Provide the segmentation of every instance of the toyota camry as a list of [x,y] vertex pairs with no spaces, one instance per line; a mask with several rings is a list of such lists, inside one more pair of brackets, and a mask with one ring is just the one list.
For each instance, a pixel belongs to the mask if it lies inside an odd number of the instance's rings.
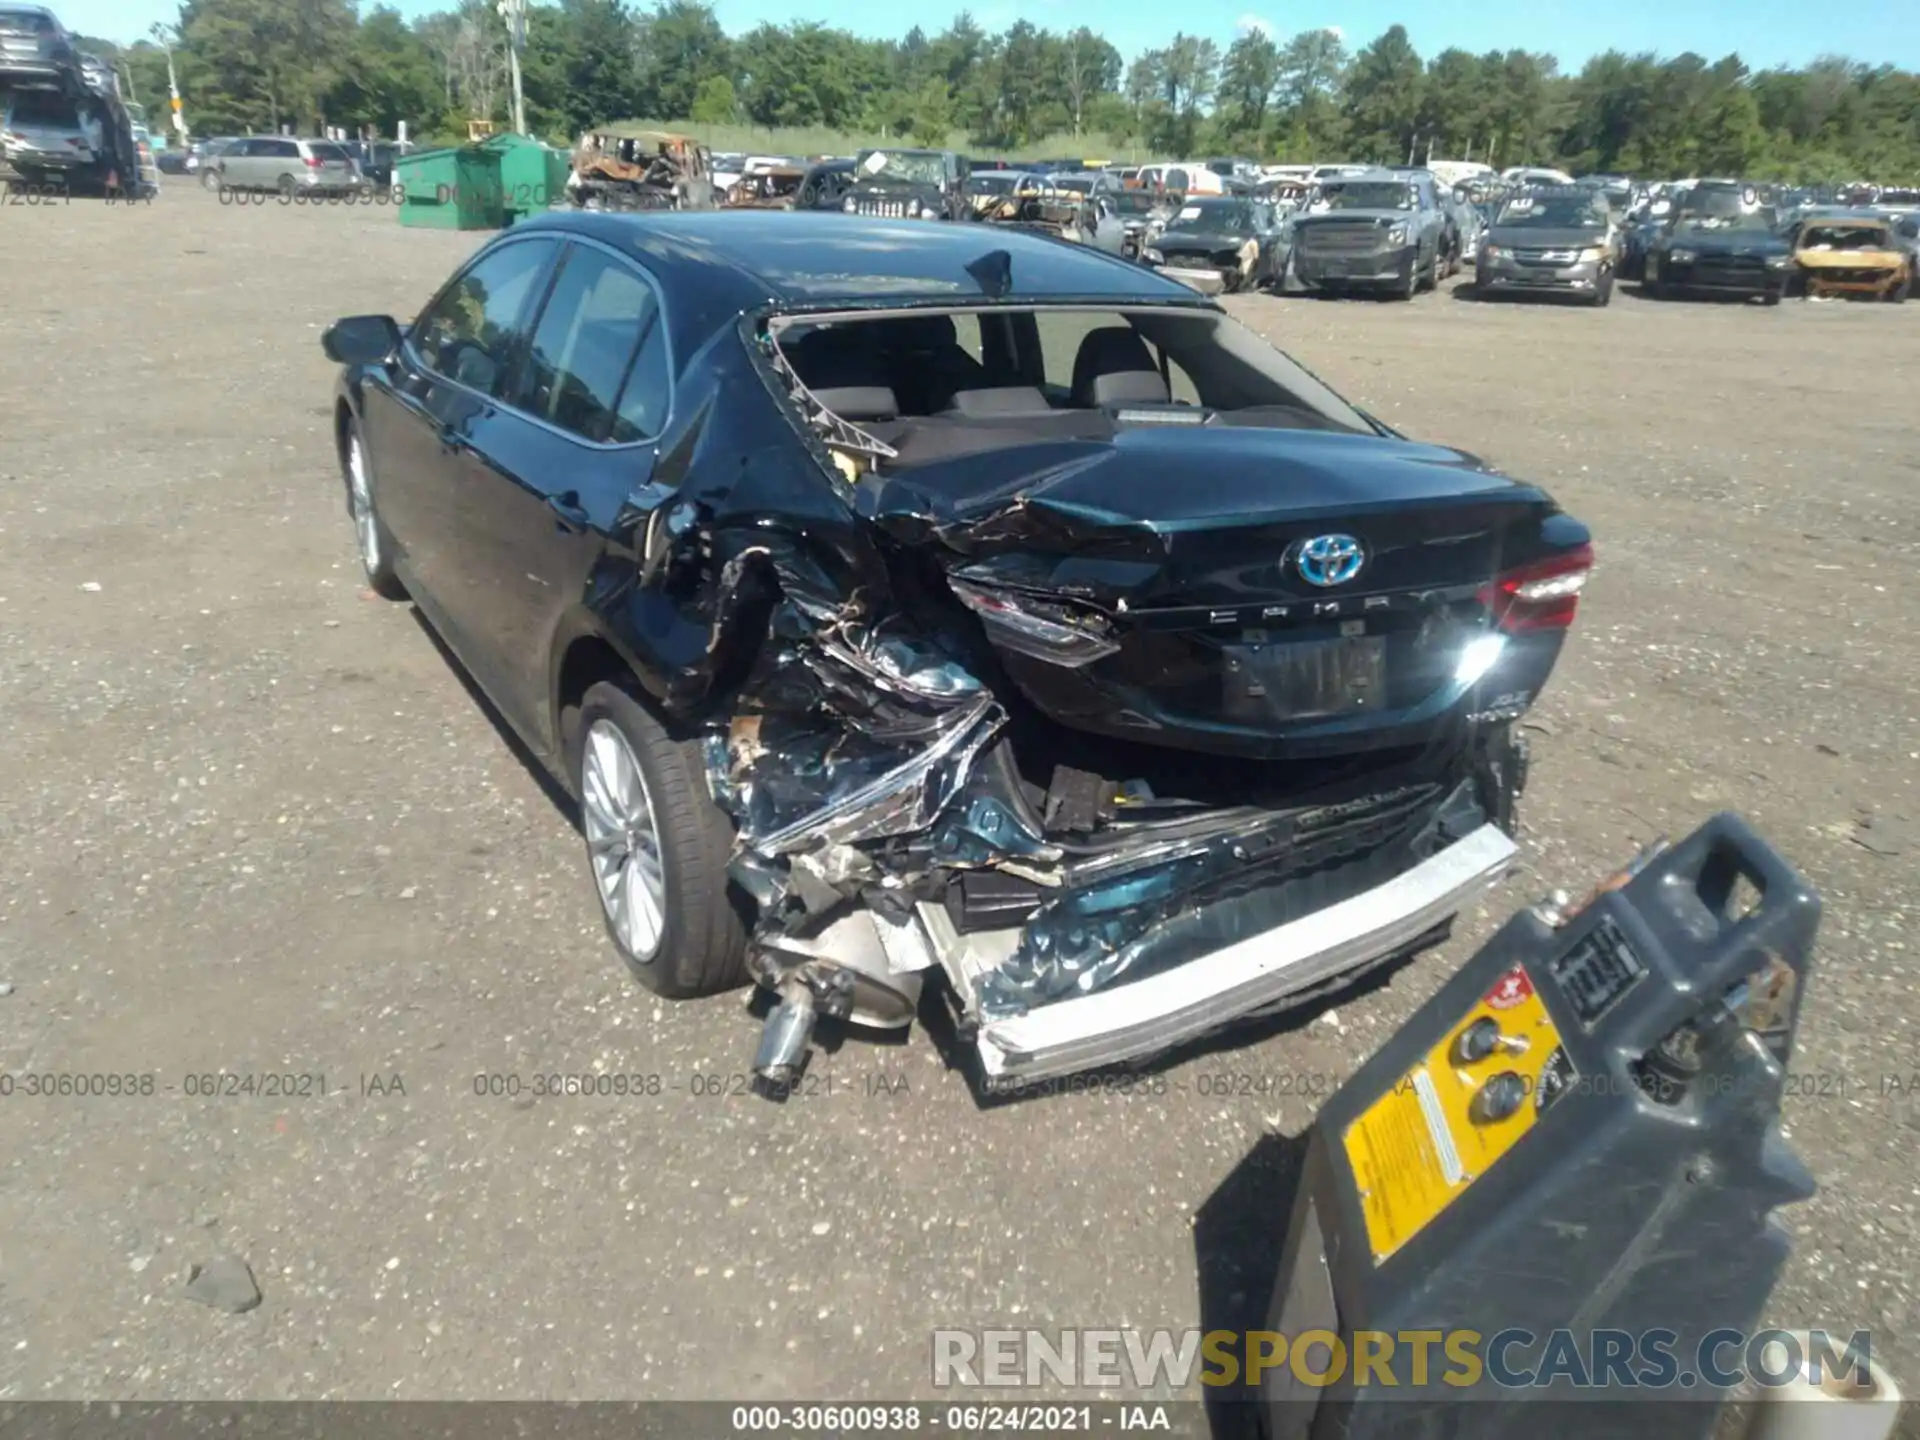
[[614,949],[649,990],[681,998],[754,982],[772,992],[754,1068],[776,1086],[803,1067],[816,1023],[900,1029],[929,992],[944,997],[988,1087],[1146,1058],[1246,1015],[1285,1008],[1428,943],[1509,866],[1527,754],[1513,727],[1549,680],[1593,559],[1587,530],[1543,492],[1456,450],[1401,437],[1187,287],[1107,254],[1034,235],[801,212],[556,214],[518,225],[478,250],[407,325],[379,314],[336,321],[323,344],[341,368],[333,417],[345,497],[370,585],[416,604],[510,723],[578,802],[585,871]]

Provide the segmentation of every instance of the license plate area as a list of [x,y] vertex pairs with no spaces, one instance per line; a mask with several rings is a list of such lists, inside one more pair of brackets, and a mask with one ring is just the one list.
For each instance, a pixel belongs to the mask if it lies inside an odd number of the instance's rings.
[[1251,643],[1225,646],[1228,711],[1260,710],[1271,716],[1305,719],[1368,713],[1385,708],[1387,637],[1380,634],[1319,639]]

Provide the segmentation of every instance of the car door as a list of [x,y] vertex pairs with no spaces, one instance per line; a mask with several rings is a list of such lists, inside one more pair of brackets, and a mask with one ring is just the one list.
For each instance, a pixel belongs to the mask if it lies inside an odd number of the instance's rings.
[[410,593],[485,686],[484,659],[470,637],[481,627],[473,612],[486,601],[463,590],[459,564],[463,457],[487,415],[498,408],[513,379],[531,315],[550,275],[560,243],[549,236],[509,237],[484,249],[435,297],[409,329],[400,357],[365,386],[362,420],[377,507],[393,541],[396,566]]
[[277,189],[284,184],[300,184],[305,167],[298,141],[287,137],[268,141],[262,162],[262,173],[260,183],[264,188]]
[[268,157],[273,142],[270,138],[254,137],[243,140],[234,146],[223,160],[222,173],[225,183],[234,188],[243,189],[257,188],[270,165]]
[[267,142],[253,138],[247,138],[233,143],[221,158],[220,169],[222,182],[230,188],[243,189],[252,188],[254,169],[259,163],[256,157],[256,147]]
[[670,352],[661,295],[651,278],[629,259],[579,238],[569,241],[530,336],[509,403],[491,410],[477,421],[472,445],[461,455],[457,485],[462,593],[472,596],[473,639],[500,683],[493,697],[530,743],[557,756],[559,739],[552,731],[549,660],[555,632],[585,601],[591,575],[617,534],[628,547],[635,521],[658,501],[648,486],[671,399]]

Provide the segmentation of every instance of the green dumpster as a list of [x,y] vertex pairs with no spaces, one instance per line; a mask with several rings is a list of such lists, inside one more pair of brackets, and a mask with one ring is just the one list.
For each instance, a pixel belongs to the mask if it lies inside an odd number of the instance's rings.
[[479,147],[490,152],[497,160],[505,224],[510,224],[541,212],[565,200],[565,184],[568,172],[568,158],[566,154],[524,135],[509,133],[492,136]]
[[396,160],[395,177],[401,192],[399,219],[403,225],[464,230],[496,229],[509,223],[504,207],[499,154],[481,144],[413,152]]

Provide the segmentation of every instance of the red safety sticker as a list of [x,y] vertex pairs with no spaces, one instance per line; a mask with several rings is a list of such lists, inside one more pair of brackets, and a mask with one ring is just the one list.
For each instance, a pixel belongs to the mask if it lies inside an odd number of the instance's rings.
[[1504,974],[1484,996],[1483,1001],[1489,1008],[1499,1011],[1509,1010],[1523,1003],[1534,995],[1534,988],[1524,968],[1517,966]]

